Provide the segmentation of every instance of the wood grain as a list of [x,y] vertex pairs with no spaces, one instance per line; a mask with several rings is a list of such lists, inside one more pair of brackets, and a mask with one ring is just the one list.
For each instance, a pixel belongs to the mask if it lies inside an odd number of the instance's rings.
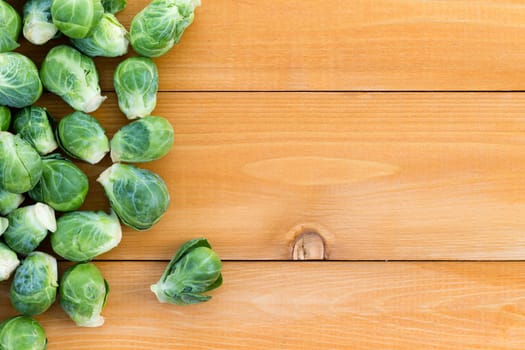
[[[195,21],[185,34],[180,44],[167,55],[157,60],[161,71],[161,90],[219,91],[228,90],[503,90],[525,90],[525,71],[522,67],[522,59],[525,55],[525,8],[522,1],[504,0],[421,1],[417,0],[305,1],[295,0],[253,1],[205,0],[197,11]],[[105,89],[112,89],[110,82],[117,60],[97,59]],[[133,16],[147,4],[147,0],[129,1],[127,9],[118,16],[128,29]],[[40,62],[44,51],[32,46],[24,51]]]
[[[168,259],[183,241],[206,235],[224,259],[290,259],[295,236],[308,229],[321,233],[326,243],[326,258],[331,259],[354,260],[470,259],[520,260],[525,258],[525,155],[523,151],[525,124],[525,95],[517,93],[352,94],[344,93],[161,93],[155,113],[169,118],[176,132],[175,146],[166,158],[146,165],[166,179],[172,195],[172,205],[163,220],[150,231],[138,233],[128,229],[120,247],[103,257],[109,259]],[[85,208],[107,210],[107,202],[95,178],[111,163],[107,160],[96,166],[83,166],[90,176],[91,188]],[[109,99],[96,114],[111,136],[126,120],[117,110],[114,94],[109,94]],[[58,118],[67,110],[57,98],[46,96],[42,102]]]
[[[470,350],[523,349],[525,342],[522,331],[525,326],[525,263],[342,263],[226,262],[224,270],[225,285],[211,293],[213,299],[205,304],[183,307],[158,303],[148,287],[157,280],[165,266],[164,262],[111,262],[98,264],[112,288],[104,313],[107,322],[99,329],[76,328],[57,304],[45,314],[37,317],[49,336],[49,350],[112,349],[130,350],[147,349],[307,349],[453,349]],[[7,301],[8,282],[0,285],[0,319],[16,314]]]

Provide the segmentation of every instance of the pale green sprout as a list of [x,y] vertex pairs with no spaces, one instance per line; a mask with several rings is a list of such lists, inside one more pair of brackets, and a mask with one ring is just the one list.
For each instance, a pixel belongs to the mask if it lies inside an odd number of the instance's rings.
[[0,131],[6,131],[9,129],[11,121],[11,112],[9,108],[5,106],[0,106]]
[[195,8],[200,6],[200,0],[153,0],[141,11],[132,19],[130,30],[130,41],[133,48],[139,55],[150,57],[158,57],[168,52],[175,44],[179,42],[185,29],[193,22]]
[[0,241],[0,282],[3,281],[8,280],[12,274],[20,264],[17,254],[6,245]]
[[13,124],[13,128],[16,133],[34,147],[40,155],[45,155],[55,150],[58,146],[55,140],[54,133],[50,121],[50,117],[46,109],[38,106],[30,106],[22,109],[15,114]]
[[124,224],[137,230],[146,230],[150,228],[160,220],[167,210],[170,202],[170,196],[166,184],[160,176],[149,170],[143,169],[127,164],[116,163],[101,173],[97,180],[103,187],[113,209]]
[[10,299],[13,306],[20,313],[27,316],[33,316],[41,314],[47,310],[54,302],[56,298],[58,284],[57,261],[53,256],[42,252],[32,252],[25,258],[15,272],[12,284],[10,290]]
[[58,29],[53,22],[51,15],[51,7],[53,0],[28,0],[25,4],[23,10],[23,27],[22,31],[25,38],[31,43],[37,45],[42,45],[54,38],[59,34]]
[[11,249],[20,254],[26,255],[35,250],[47,235],[49,231],[53,232],[56,231],[56,224],[55,213],[53,209],[47,205],[42,203],[36,203],[36,204],[15,209],[8,215],[9,225],[3,236],[6,243]]
[[5,350],[45,350],[47,345],[47,340],[45,332],[41,325],[34,319],[28,316],[15,316],[7,320],[0,324],[0,349]]
[[15,52],[0,53],[0,105],[18,108],[22,108],[30,105],[36,102],[40,97],[43,91],[42,84],[40,80],[37,68],[31,60],[22,54]]
[[57,229],[51,236],[51,244],[54,251],[60,256],[70,261],[78,261],[76,262],[88,261],[116,247],[120,243],[122,236],[121,226],[118,218],[114,212],[107,214],[101,211],[97,212],[91,211],[77,211],[65,214],[57,220]]
[[155,116],[147,116],[124,126],[114,135],[110,143],[111,153],[111,158],[113,162],[127,162],[132,163],[147,162],[159,159],[166,155],[172,147],[174,142],[174,131],[169,121],[164,118]]
[[78,39],[86,37],[92,32],[102,17],[104,9],[100,0],[53,0],[51,8],[52,20],[56,26],[62,33],[71,38]]
[[114,14],[119,12],[123,10],[127,5],[127,0],[102,0],[102,4],[104,8],[105,12]]
[[145,57],[130,57],[121,62],[117,67],[114,74],[114,85],[117,95],[119,108],[125,114],[128,119],[134,119],[147,116],[155,109],[157,101],[158,81],[158,70],[153,60]]
[[40,77],[45,88],[51,92],[59,96],[74,109],[82,112],[89,113],[98,109],[106,97],[101,95],[101,89],[99,83],[98,73],[93,59],[83,54],[77,50],[67,45],[59,45],[50,50],[42,63],[40,71]]
[[109,141],[103,128],[96,118],[90,115],[77,111],[61,119],[59,123],[56,131],[58,143],[65,152],[72,157],[85,161],[91,164],[95,164],[101,161],[104,156],[109,152]]
[[9,221],[8,219],[4,217],[0,217],[0,236],[6,231],[9,225]]
[[0,215],[4,215],[4,216],[8,214],[12,211],[20,206],[24,200],[24,195],[17,193],[13,193],[0,189]]
[[21,20],[20,16],[16,10],[8,3],[6,1],[0,0],[0,52],[4,52],[11,51],[20,46],[17,41],[20,33],[21,27]]
[[117,57],[125,55],[128,51],[129,42],[127,37],[128,35],[126,28],[122,25],[114,15],[110,13],[105,13],[98,24],[90,35],[82,39],[72,39],[72,42],[76,48],[85,54],[92,57],[102,56],[103,57]]
[[219,257],[212,249],[207,240],[203,238],[189,240],[183,245],[171,260],[157,283],[151,286],[151,290],[160,302],[181,305],[188,305],[208,301],[212,296],[202,294],[219,287],[223,282],[221,273],[222,263]]
[[59,303],[68,316],[79,326],[86,327],[97,327],[102,326],[104,322],[104,318],[101,314],[106,302],[109,291],[109,286],[99,270],[93,263],[79,263],[66,270],[61,279],[59,289]]
[[40,179],[42,172],[42,162],[39,154],[30,144],[19,136],[3,131],[0,135],[0,189],[14,193],[23,193],[28,191],[35,186]]
[[46,203],[54,209],[58,211],[70,211],[78,209],[84,202],[88,192],[89,184],[87,175],[72,162],[64,158],[57,154],[54,154],[47,157],[43,158],[43,170],[41,179],[34,188],[29,191],[29,196],[36,201]]

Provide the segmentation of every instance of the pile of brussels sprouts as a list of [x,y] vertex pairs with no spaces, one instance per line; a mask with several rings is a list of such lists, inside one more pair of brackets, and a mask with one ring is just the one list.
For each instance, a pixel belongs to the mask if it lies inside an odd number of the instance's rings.
[[[0,281],[8,280],[13,275],[10,293],[11,304],[21,314],[0,323],[0,349],[45,349],[47,341],[44,330],[33,317],[46,311],[58,299],[63,310],[78,326],[97,327],[105,323],[101,314],[110,288],[98,268],[90,261],[116,247],[122,239],[121,222],[136,230],[148,230],[162,218],[170,203],[169,190],[159,174],[133,165],[163,158],[173,146],[174,132],[168,119],[153,115],[158,87],[158,70],[152,58],[165,54],[180,40],[184,31],[193,21],[195,8],[200,5],[200,0],[154,0],[133,18],[129,33],[114,15],[126,7],[126,0],[30,0],[25,3],[22,16],[5,0],[0,1]],[[204,238],[189,241],[176,253],[158,282],[150,287],[159,301],[182,305],[192,304],[208,300],[209,296],[201,294],[222,285],[221,261]],[[104,101],[93,56],[118,57],[127,54],[130,43],[137,56],[127,58],[119,63],[114,73],[114,85],[120,110],[131,122],[120,129],[110,140],[98,120],[91,115]],[[109,154],[113,164],[99,175],[98,180],[110,202],[109,212],[79,210],[87,197],[89,184],[88,177],[75,163],[82,162],[96,164]],[[60,36],[69,38],[68,44],[58,44],[48,51],[39,70],[30,58],[16,52],[20,31],[31,44],[42,45]],[[54,119],[43,106],[36,105],[44,89],[59,96],[74,109],[74,113]],[[63,259],[76,263],[63,272],[59,282],[56,257],[38,250],[41,243],[49,234],[52,251]]]

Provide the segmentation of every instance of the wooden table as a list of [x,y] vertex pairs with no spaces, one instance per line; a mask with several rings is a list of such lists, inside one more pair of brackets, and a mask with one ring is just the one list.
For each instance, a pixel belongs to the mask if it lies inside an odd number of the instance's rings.
[[[95,261],[111,285],[104,326],[96,329],[76,328],[56,303],[49,312],[37,317],[47,331],[50,349],[435,349],[521,349],[525,348],[525,64],[525,2],[514,0],[429,1],[407,0],[317,1],[309,0],[205,0],[179,46],[157,61],[161,79],[157,115],[168,117],[176,130],[176,145],[166,158],[147,165],[166,179],[173,199],[166,217],[149,232],[125,230],[122,245]],[[179,246],[188,239],[206,236],[224,261],[224,285],[213,293],[211,302],[188,307],[160,304],[149,290]],[[103,89],[109,98],[95,114],[111,135],[127,121],[118,110],[112,84],[113,69],[119,60],[97,59]],[[108,204],[94,178],[111,163],[107,158],[99,166],[85,167],[92,184],[84,209],[107,209]],[[58,98],[45,94],[41,101],[58,119],[71,111]],[[9,282],[0,284],[0,320],[16,314],[8,302]],[[148,1],[135,0],[118,16],[129,29],[130,20]],[[40,62],[48,47],[21,49]]]

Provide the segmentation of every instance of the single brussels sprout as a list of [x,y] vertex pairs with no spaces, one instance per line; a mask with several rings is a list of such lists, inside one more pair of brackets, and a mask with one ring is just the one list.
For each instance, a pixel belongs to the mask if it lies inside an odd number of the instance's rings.
[[137,230],[147,230],[160,220],[167,210],[170,202],[170,196],[166,184],[160,176],[148,170],[138,168],[132,165],[116,163],[101,173],[97,180],[104,188],[106,195],[109,199],[112,208],[122,221],[126,225]]
[[11,274],[13,273],[20,263],[16,253],[9,248],[8,246],[1,242],[0,243],[0,282],[3,281],[8,280]]
[[107,252],[114,248],[120,243],[122,236],[121,226],[118,218],[114,212],[107,214],[101,211],[97,212],[89,211],[76,211],[61,216],[57,221],[57,229],[51,236],[51,244],[54,251],[59,255],[67,260],[81,262],[90,260],[97,256]]
[[102,310],[105,305],[109,290],[109,286],[99,270],[93,263],[79,263],[66,270],[61,279],[59,289],[59,303],[63,309],[68,315],[78,326],[87,327],[98,327],[103,325],[104,319],[101,315]]
[[10,5],[6,1],[0,0],[0,52],[4,52],[11,51],[19,47],[18,40],[21,28],[21,20],[20,16],[14,8]]
[[48,114],[46,109],[38,106],[29,106],[20,110],[14,115],[13,128],[16,133],[34,147],[40,155],[45,155],[55,150],[58,146],[56,142],[50,121],[50,117]]
[[23,193],[28,191],[35,186],[40,179],[42,171],[42,162],[38,153],[31,145],[19,136],[3,131],[0,135],[0,187],[6,191],[14,193]]
[[50,50],[43,61],[40,72],[42,82],[47,90],[59,96],[74,109],[88,113],[92,112],[99,108],[106,97],[101,95],[98,74],[93,59],[66,45],[59,45]]
[[115,162],[128,162],[132,163],[153,161],[166,155],[172,147],[174,142],[174,131],[169,121],[164,118],[155,116],[147,116],[124,126],[115,134],[110,143],[111,153],[111,159]]
[[104,9],[100,0],[53,0],[51,8],[52,19],[54,24],[62,33],[71,38],[78,39],[86,37],[91,33],[101,19],[104,12]]
[[41,325],[34,319],[28,316],[16,316],[7,320],[0,324],[0,349],[5,350],[45,350],[47,345],[47,340],[45,332]]
[[61,119],[56,130],[58,143],[63,150],[71,157],[85,161],[91,164],[97,164],[109,151],[109,141],[103,128],[96,118],[82,112],[76,111]]
[[24,200],[23,194],[13,193],[0,189],[0,215],[7,215],[12,211],[20,206]]
[[8,215],[9,225],[3,236],[5,241],[10,248],[16,252],[25,255],[30,253],[37,248],[47,235],[49,231],[53,232],[56,231],[56,222],[54,210],[46,204],[40,203],[15,209]]
[[37,45],[42,45],[59,35],[58,29],[52,21],[51,10],[52,0],[28,0],[25,4],[23,10],[23,29],[22,31],[25,38],[31,43]]
[[36,201],[45,203],[58,211],[70,211],[78,209],[84,202],[88,192],[89,184],[87,175],[72,162],[58,155],[52,155],[43,159],[43,170],[41,179],[34,188],[29,191],[29,196]]
[[81,39],[72,39],[72,42],[76,48],[85,54],[94,57],[100,56],[105,57],[116,57],[125,55],[128,51],[129,42],[127,36],[128,36],[126,28],[122,25],[114,15],[110,13],[105,13],[98,24],[90,35]]
[[127,5],[127,0],[102,0],[102,4],[104,8],[104,11],[108,13],[115,14],[123,10]]
[[158,282],[151,286],[151,290],[156,296],[161,303],[170,303],[180,305],[188,305],[208,301],[211,296],[201,294],[219,287],[222,283],[222,276],[221,272],[222,264],[220,259],[212,249],[207,240],[203,238],[199,238],[186,242],[179,250],[169,263],[163,274]]
[[0,131],[6,131],[9,129],[11,121],[11,113],[9,108],[5,106],[0,106]]
[[181,38],[184,31],[193,21],[195,8],[200,6],[200,0],[154,0],[149,4],[132,19],[130,30],[130,41],[132,46],[136,53],[143,56],[150,57],[158,57],[168,52]]
[[120,63],[117,67],[114,74],[114,87],[117,94],[119,108],[125,114],[128,119],[134,119],[148,115],[156,108],[158,85],[158,72],[157,67],[151,59],[144,57],[130,57]]
[[32,252],[25,258],[15,272],[13,281],[10,290],[10,299],[13,306],[20,313],[27,316],[33,316],[38,315],[44,312],[55,302],[58,284],[57,261],[53,256],[42,252]]
[[8,52],[4,53],[0,53],[0,105],[18,108],[22,108],[30,105],[36,102],[40,97],[42,93],[42,84],[39,77],[38,71],[35,65],[30,59],[23,55],[15,52]]

